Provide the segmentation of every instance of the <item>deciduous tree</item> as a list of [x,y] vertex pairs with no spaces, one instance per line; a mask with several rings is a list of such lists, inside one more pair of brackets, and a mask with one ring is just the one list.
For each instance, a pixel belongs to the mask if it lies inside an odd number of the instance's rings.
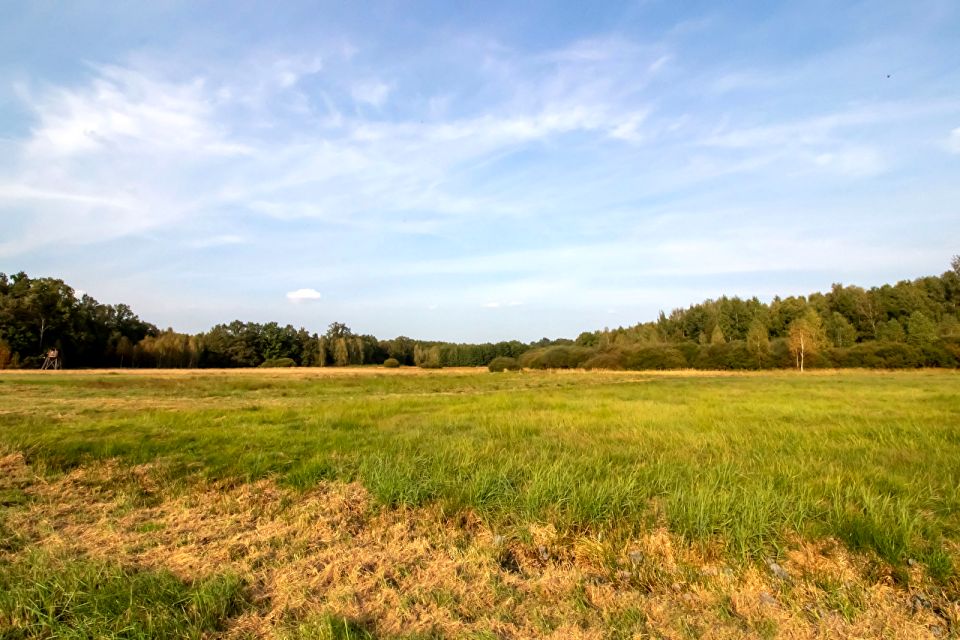
[[937,327],[926,315],[918,310],[909,316],[907,327],[907,341],[911,344],[918,346],[922,346],[931,344],[936,341],[938,337]]
[[790,350],[796,359],[797,367],[800,371],[804,371],[804,362],[807,355],[818,351],[823,340],[822,322],[818,314],[812,309],[808,309],[803,315],[791,322],[788,331],[788,342]]
[[768,330],[765,324],[759,318],[755,318],[751,323],[747,333],[747,348],[751,355],[757,359],[757,369],[762,368],[762,359],[769,353],[770,347]]
[[828,340],[836,347],[843,348],[852,346],[856,341],[857,335],[857,331],[851,322],[838,312],[834,311],[830,315],[825,325],[825,332]]

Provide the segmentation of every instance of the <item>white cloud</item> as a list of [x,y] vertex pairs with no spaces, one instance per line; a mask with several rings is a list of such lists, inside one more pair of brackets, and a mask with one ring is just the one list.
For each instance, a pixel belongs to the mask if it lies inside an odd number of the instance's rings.
[[299,303],[309,301],[315,301],[321,299],[322,297],[321,293],[312,288],[303,288],[289,292],[286,295],[287,299],[294,303]]
[[75,193],[53,190],[21,184],[0,184],[0,201],[44,201],[61,202],[76,205],[95,205],[108,208],[119,209],[131,209],[135,205],[130,198],[107,197],[93,194]]
[[26,92],[35,120],[26,137],[13,143],[0,170],[0,220],[21,217],[18,237],[0,243],[0,255],[24,254],[46,246],[90,244],[143,233],[179,223],[198,207],[208,208],[218,181],[206,169],[245,157],[250,147],[231,138],[216,113],[217,90],[199,77],[181,82],[165,81],[141,70],[108,65],[91,66],[92,76],[87,84],[69,88],[42,87]]
[[645,121],[649,114],[649,110],[644,110],[628,116],[626,120],[614,126],[611,130],[609,135],[614,138],[632,142],[639,142],[645,138],[639,129],[640,125]]
[[707,88],[712,92],[721,94],[734,91],[764,89],[773,87],[784,82],[784,79],[780,76],[753,71],[733,71],[720,74],[707,84]]
[[32,130],[27,152],[40,157],[63,157],[95,152],[182,152],[224,155],[249,153],[249,147],[228,140],[215,124],[205,82],[200,78],[183,83],[163,82],[133,69],[104,65],[93,67],[97,75],[88,87],[73,90],[61,89],[47,92],[36,105],[38,124]]
[[301,78],[318,73],[322,70],[324,66],[322,57],[318,56],[309,56],[305,57],[297,56],[291,57],[283,57],[274,61],[273,68],[277,84],[282,88],[290,88],[299,82]]
[[[641,126],[649,114],[647,107],[625,106],[611,89],[619,84],[592,65],[598,60],[615,61],[618,68],[629,64],[636,47],[622,41],[597,41],[546,63],[544,77],[529,87],[515,83],[519,101],[513,105],[510,96],[481,115],[422,124],[414,120],[368,120],[331,101],[338,91],[320,91],[314,98],[333,117],[301,123],[294,138],[259,132],[289,129],[290,124],[264,111],[304,76],[324,70],[324,79],[333,73],[318,56],[277,57],[252,66],[251,77],[239,78],[231,69],[222,75],[173,80],[157,69],[170,69],[163,65],[131,67],[94,65],[88,85],[28,92],[37,123],[20,146],[19,169],[0,179],[16,187],[0,193],[0,210],[15,198],[57,199],[34,217],[20,242],[0,246],[1,252],[28,251],[47,242],[87,243],[195,221],[222,208],[259,211],[282,220],[315,219],[342,226],[392,233],[437,234],[445,217],[537,215],[536,198],[519,185],[509,190],[484,190],[450,180],[467,167],[492,160],[521,146],[576,132],[642,142]],[[390,84],[376,79],[346,85],[354,100],[382,106],[394,89]],[[193,240],[196,246],[230,244],[234,239]],[[235,113],[237,109],[255,109],[265,122]],[[85,209],[67,208],[67,199],[86,199]],[[105,206],[123,210],[109,218],[100,214]],[[508,75],[527,71],[506,65]],[[394,212],[416,212],[416,216],[395,216]],[[510,52],[499,52],[505,62]]]
[[820,154],[815,157],[815,164],[840,174],[853,177],[863,177],[875,175],[883,172],[887,168],[888,164],[884,156],[877,149],[863,148],[851,148]]
[[371,105],[375,107],[379,107],[383,105],[392,90],[391,86],[378,80],[362,82],[353,86],[351,90],[351,94],[355,101]]
[[762,125],[740,127],[724,125],[698,142],[703,145],[734,149],[770,146],[790,146],[819,144],[832,141],[847,130],[878,125],[891,125],[899,121],[908,121],[914,118],[952,111],[958,109],[958,104],[950,102],[906,103],[889,102],[872,104],[800,119],[791,119]]
[[669,54],[664,54],[666,55],[662,55],[652,62],[648,67],[648,71],[651,73],[657,73],[663,69],[665,65],[672,60],[673,56]]
[[208,248],[233,245],[245,244],[249,242],[248,238],[235,234],[222,234],[218,235],[214,235],[199,239],[189,245],[196,248]]
[[946,147],[949,152],[956,154],[960,154],[960,127],[953,129],[947,139],[946,143]]

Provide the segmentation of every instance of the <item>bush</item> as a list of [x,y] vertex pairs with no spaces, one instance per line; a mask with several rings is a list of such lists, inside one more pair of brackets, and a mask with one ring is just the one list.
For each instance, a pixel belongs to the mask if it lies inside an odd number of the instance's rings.
[[608,352],[595,355],[583,363],[582,368],[589,370],[623,370],[625,367],[623,354],[618,352]]
[[489,372],[502,372],[506,370],[515,371],[522,369],[516,359],[502,356],[493,359],[488,365]]
[[673,345],[682,355],[687,364],[688,367],[692,365],[697,359],[700,349],[700,345],[691,341],[686,341]]
[[882,368],[915,368],[923,365],[924,356],[919,348],[902,343],[877,341],[858,344],[847,350],[845,354],[840,357],[844,366],[853,367]]
[[948,348],[948,345],[942,342],[936,342],[931,344],[923,345],[921,349],[923,357],[923,366],[951,368],[957,366],[958,361],[955,353]]
[[791,353],[788,342],[785,338],[777,338],[770,341],[770,352],[769,359],[770,364],[773,368],[788,369],[796,368],[796,357]]
[[395,358],[386,358],[382,365],[386,368],[397,368],[400,366],[400,362]]
[[593,349],[573,346],[556,346],[543,349],[539,349],[526,352],[520,357],[520,363],[523,367],[538,369],[562,369],[579,368],[596,353]]
[[626,368],[633,370],[654,370],[681,369],[689,366],[682,352],[670,345],[661,344],[640,347],[627,353],[624,360]]
[[292,359],[287,357],[282,357],[278,358],[274,358],[268,359],[259,365],[259,367],[266,368],[276,368],[293,367],[297,366],[296,362]]

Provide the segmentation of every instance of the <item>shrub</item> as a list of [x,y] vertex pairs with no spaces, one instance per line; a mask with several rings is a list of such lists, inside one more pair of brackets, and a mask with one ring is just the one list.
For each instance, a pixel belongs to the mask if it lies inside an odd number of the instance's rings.
[[843,366],[878,368],[912,368],[922,366],[924,359],[923,353],[916,347],[902,343],[884,342],[877,341],[858,344],[848,349],[842,357]]
[[923,356],[923,366],[943,367],[947,368],[952,367],[956,367],[958,363],[955,353],[948,348],[948,345],[942,342],[934,342],[934,343],[923,345],[921,349]]
[[943,347],[946,352],[954,361],[954,366],[960,365],[960,340],[953,338],[943,340]]
[[796,364],[796,360],[794,356],[790,351],[789,345],[787,340],[783,338],[777,338],[770,341],[771,348],[770,353],[770,365],[774,368],[779,368],[786,369],[795,368]]
[[395,358],[386,358],[382,365],[386,368],[397,368],[400,366],[400,362]]
[[297,366],[295,361],[293,359],[286,357],[281,357],[275,358],[268,359],[259,365],[259,367],[266,368],[274,368],[293,367]]
[[506,370],[515,371],[522,369],[516,359],[502,356],[493,359],[488,365],[489,372],[502,372]]
[[518,361],[522,368],[542,368],[534,365],[539,365],[539,359],[544,350],[545,349],[530,349],[519,356]]
[[691,366],[696,361],[701,346],[691,341],[685,341],[678,344],[673,345],[682,355],[687,364],[686,366]]
[[618,352],[608,352],[593,356],[582,364],[583,368],[589,370],[594,370],[598,369],[607,370],[622,370],[625,368],[623,354]]
[[640,347],[627,353],[624,360],[626,368],[633,370],[655,370],[678,369],[686,368],[688,364],[682,352],[670,345],[657,344]]
[[579,368],[591,357],[595,355],[595,351],[588,348],[572,346],[556,346],[543,349],[539,349],[526,352],[521,356],[520,364],[525,367],[537,369],[562,369]]

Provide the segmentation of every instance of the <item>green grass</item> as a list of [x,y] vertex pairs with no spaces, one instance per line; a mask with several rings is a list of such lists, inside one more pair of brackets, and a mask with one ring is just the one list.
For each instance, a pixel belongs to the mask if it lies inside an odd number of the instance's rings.
[[161,461],[166,487],[196,476],[242,482],[269,476],[303,489],[323,480],[361,481],[383,505],[417,505],[437,501],[452,513],[471,508],[496,527],[550,520],[562,530],[631,533],[660,522],[692,542],[719,544],[732,556],[748,559],[775,553],[792,535],[835,536],[852,548],[872,551],[897,566],[916,558],[942,580],[953,574],[960,523],[960,382],[957,372],[844,372],[834,375],[799,375],[782,372],[751,376],[609,376],[587,373],[476,373],[327,377],[198,374],[189,376],[14,375],[0,385],[0,446],[26,452],[33,465],[54,473],[97,459],[118,458],[130,464]]
[[167,572],[138,571],[103,562],[78,559],[64,559],[40,553],[33,553],[13,561],[0,560],[0,638],[7,640],[23,638],[62,638],[66,639],[107,638],[199,638],[223,628],[226,621],[246,606],[241,581],[233,576],[217,576],[192,584],[183,582]]
[[359,623],[332,616],[323,616],[318,618],[292,623],[286,631],[280,635],[284,640],[375,640],[376,636]]

